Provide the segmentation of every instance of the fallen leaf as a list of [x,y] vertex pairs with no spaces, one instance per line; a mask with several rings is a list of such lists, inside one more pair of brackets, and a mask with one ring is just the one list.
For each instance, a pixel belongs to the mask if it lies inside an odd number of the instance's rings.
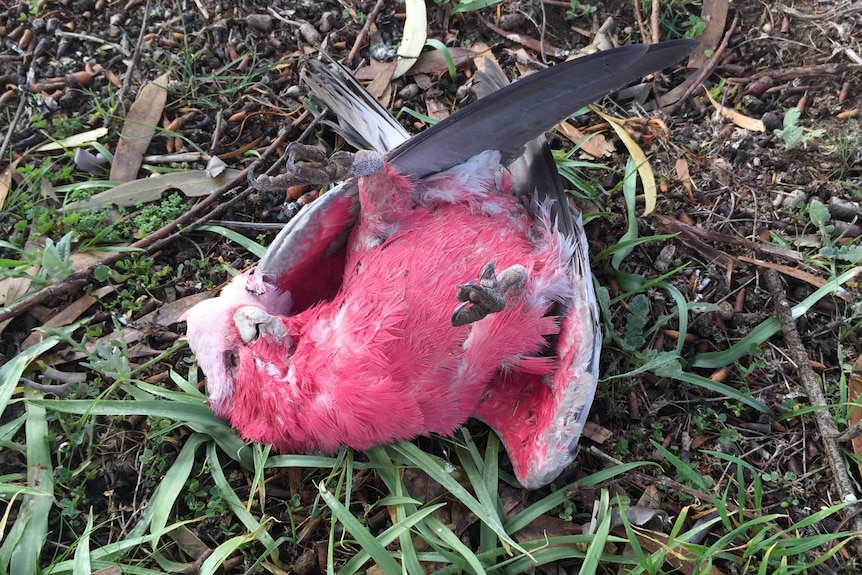
[[766,132],[765,124],[759,119],[752,118],[720,104],[713,98],[709,91],[705,89],[708,98],[718,113],[722,116],[730,120],[737,126],[749,131],[760,132]]
[[644,210],[642,215],[646,216],[650,214],[654,211],[656,205],[657,191],[654,174],[646,156],[642,149],[627,132],[619,119],[610,116],[603,113],[595,106],[590,106],[591,109],[608,122],[617,135],[626,147],[637,168],[643,186],[645,203]]
[[178,172],[155,176],[127,182],[93,196],[86,200],[68,203],[66,208],[74,210],[97,209],[110,205],[129,206],[158,200],[165,191],[172,189],[179,189],[186,197],[199,197],[208,195],[218,188],[226,184],[238,176],[242,171],[231,169],[226,169],[217,177],[210,177],[204,170],[192,170],[185,172]]
[[752,264],[761,267],[771,269],[809,284],[819,289],[829,283],[825,279],[798,268],[774,263],[745,256],[736,256],[739,261]]
[[584,425],[582,432],[582,436],[590,440],[595,443],[600,444],[604,443],[613,436],[612,431],[599,425],[588,421]]
[[[862,419],[862,403],[862,355],[855,362],[850,376],[848,379],[848,402],[856,405],[849,410],[848,426],[856,426]],[[862,473],[862,435],[858,435],[851,440],[851,444],[854,452],[857,456],[857,466]]]
[[33,329],[29,335],[21,345],[23,350],[36,343],[44,337],[44,333],[38,331],[41,327],[57,328],[69,325],[78,319],[93,305],[103,298],[116,290],[118,286],[104,286],[94,291],[93,295],[86,295],[79,298],[51,317],[43,324]]
[[[410,76],[421,74],[437,75],[448,72],[448,68],[444,56],[437,50],[429,50],[422,53],[409,71]],[[466,66],[476,55],[476,51],[464,48],[452,47],[447,48],[457,70]]]
[[576,146],[580,146],[580,151],[594,158],[608,157],[614,152],[614,147],[612,143],[600,133],[596,133],[587,135],[567,121],[564,121],[557,125],[557,131],[569,140]]
[[685,157],[679,157],[675,164],[675,169],[677,177],[687,192],[691,194],[693,188],[693,184],[691,178],[688,163]]
[[167,87],[169,79],[169,71],[144,85],[131,107],[125,120],[122,134],[116,148],[110,174],[110,179],[115,181],[128,182],[136,179],[141,165],[143,156],[147,150],[161,118],[167,98]]
[[207,545],[191,530],[185,525],[181,525],[166,534],[177,544],[178,548],[186,554],[190,559],[196,559],[211,552],[211,548]]
[[3,207],[12,183],[12,175],[17,170],[17,166],[20,158],[16,158],[0,175],[0,211]]
[[425,44],[427,36],[427,29],[426,8],[424,0],[406,0],[405,4],[406,14],[402,35],[402,39],[397,51],[397,64],[392,78],[396,79],[402,76],[413,66],[420,54]]
[[550,538],[577,535],[581,535],[582,531],[581,527],[571,522],[549,515],[541,515],[525,527],[513,534],[516,541],[520,543],[543,540]]
[[700,19],[706,26],[703,32],[698,38],[700,45],[690,56],[688,62],[688,68],[699,69],[708,59],[707,54],[713,53],[718,47],[725,32],[730,2],[726,0],[704,0],[702,7]]
[[101,127],[74,135],[52,142],[44,144],[35,149],[34,152],[42,152],[68,149],[83,146],[102,138],[108,134],[108,128]]

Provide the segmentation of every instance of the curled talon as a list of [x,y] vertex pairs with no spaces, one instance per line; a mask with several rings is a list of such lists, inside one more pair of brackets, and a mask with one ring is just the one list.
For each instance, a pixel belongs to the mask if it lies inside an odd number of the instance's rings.
[[484,318],[489,314],[503,311],[507,302],[506,295],[514,289],[522,287],[526,281],[527,271],[525,267],[517,264],[503,270],[498,277],[493,263],[488,263],[482,269],[478,283],[463,284],[458,286],[457,300],[463,303],[456,308],[450,320],[452,326],[456,327],[469,324]]
[[286,151],[287,156],[285,173],[275,176],[263,175],[255,178],[253,171],[249,170],[248,181],[253,188],[263,191],[282,190],[290,186],[301,185],[325,186],[351,177],[368,175],[382,168],[384,164],[382,155],[374,151],[361,150],[355,154],[347,151],[339,151],[327,157],[324,151],[319,148],[294,142],[289,145]]

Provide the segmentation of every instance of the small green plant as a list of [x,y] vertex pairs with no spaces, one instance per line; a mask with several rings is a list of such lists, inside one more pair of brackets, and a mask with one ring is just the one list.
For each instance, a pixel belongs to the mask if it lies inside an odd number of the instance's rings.
[[591,4],[579,2],[578,0],[570,0],[570,7],[566,13],[566,18],[571,20],[579,18],[583,16],[589,16],[597,11],[597,7]]
[[134,217],[133,221],[138,230],[137,233],[140,238],[150,234],[171,222],[183,214],[186,208],[184,197],[178,193],[173,193],[164,198],[159,202],[143,207],[140,214]]
[[801,113],[799,109],[794,107],[789,109],[784,116],[783,124],[783,128],[775,131],[775,135],[779,138],[784,141],[786,150],[790,150],[800,144],[804,144],[812,139],[820,137],[826,132],[822,129],[808,129],[798,125],[798,121],[800,117]]

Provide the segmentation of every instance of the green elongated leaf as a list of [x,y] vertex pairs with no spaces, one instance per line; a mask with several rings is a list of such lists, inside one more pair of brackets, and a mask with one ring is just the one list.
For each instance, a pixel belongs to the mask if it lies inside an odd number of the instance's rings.
[[[149,543],[163,536],[167,533],[183,525],[187,525],[199,520],[188,520],[166,526],[163,530],[143,535],[131,534],[137,531],[145,531],[150,521],[150,514],[145,511],[142,518],[130,534],[122,540],[112,543],[91,551],[90,558],[92,569],[97,570],[113,566],[116,567],[116,558],[128,551]],[[71,573],[74,567],[74,560],[66,560],[42,569],[41,575],[55,575]],[[152,573],[156,575],[163,575],[162,572],[136,567],[134,573],[145,575]],[[137,526],[144,522],[144,527]]]
[[[187,482],[195,461],[195,454],[199,446],[205,443],[209,439],[201,434],[195,433],[187,439],[176,459],[154,492],[148,504],[151,514],[150,532],[162,532],[167,524],[168,518]],[[151,543],[154,551],[158,549],[158,537]]]
[[457,72],[454,60],[447,46],[437,39],[430,38],[426,40],[426,45],[430,46],[438,51],[442,56],[446,64],[449,75],[452,80],[455,80]]
[[244,545],[256,539],[253,533],[237,536],[231,538],[219,545],[205,561],[197,573],[200,575],[214,575],[221,567],[224,561]]
[[590,544],[584,557],[584,561],[579,570],[579,575],[594,575],[600,563],[606,543],[610,534],[611,522],[609,495],[606,489],[602,489],[595,514],[597,521],[596,528],[593,534],[593,539]]
[[[428,525],[440,539],[444,543],[456,552],[458,556],[464,559],[469,567],[469,572],[478,575],[484,575],[486,572],[480,560],[473,551],[462,542],[454,532],[453,532],[436,517],[431,516],[425,521]],[[525,555],[528,552],[524,551]]]
[[239,245],[257,257],[261,259],[266,251],[266,247],[235,231],[222,226],[212,225],[203,225],[199,229],[212,232],[217,233]]
[[73,565],[73,575],[92,575],[92,568],[90,560],[90,534],[93,528],[93,511],[91,506],[88,514],[87,521],[83,534],[77,543],[74,554]]
[[31,400],[33,404],[41,405],[52,410],[67,413],[116,416],[137,415],[155,416],[167,418],[186,423],[195,423],[205,425],[225,426],[224,422],[216,417],[206,405],[159,400],[100,400],[95,402],[91,400]]
[[15,388],[29,363],[43,354],[50,350],[59,343],[60,339],[56,336],[50,336],[21,352],[11,360],[0,366],[0,414],[1,416],[7,406]]
[[709,488],[706,484],[701,476],[687,464],[674,454],[659,444],[652,440],[651,442],[661,455],[670,462],[678,473],[685,477],[689,483],[704,492],[709,492]]
[[[409,529],[414,526],[425,520],[430,514],[446,505],[445,503],[438,503],[417,511],[416,510],[385,530],[375,538],[381,546],[386,547],[403,535],[409,535]],[[363,548],[343,566],[338,575],[349,575],[356,572],[372,557],[367,549]]]
[[[37,494],[24,494],[15,522],[9,531],[0,550],[0,569],[4,570],[8,567],[9,572],[22,575],[35,574],[40,568],[39,559],[48,534],[48,517],[53,505],[54,490],[51,452],[48,443],[49,435],[45,409],[28,403],[27,408],[25,430],[28,472],[27,487]],[[37,392],[29,391],[33,396]]]
[[[620,238],[620,243],[630,244],[635,241],[638,237],[636,210],[636,190],[638,179],[638,173],[637,166],[633,158],[630,155],[627,162],[622,188],[626,206],[627,224],[627,230],[624,235]],[[633,246],[626,249],[622,249],[614,253],[612,259],[612,266],[618,271],[623,260],[632,252]]]
[[568,493],[579,488],[597,485],[610,481],[615,477],[623,475],[640,467],[658,464],[646,462],[634,462],[611,467],[583,478],[575,482],[562,487],[531,505],[513,517],[505,524],[505,528],[508,533],[513,534],[527,526],[539,517],[556,508],[569,499]]
[[274,538],[262,527],[266,522],[259,522],[242,502],[225,477],[222,467],[219,463],[218,454],[213,444],[209,444],[207,448],[208,457],[212,463],[211,472],[213,479],[221,497],[229,506],[239,521],[251,532],[256,534],[256,538],[266,547],[271,547],[274,543]]
[[487,509],[472,495],[456,481],[429,456],[410,443],[401,443],[392,446],[393,449],[415,464],[451,493],[481,520],[494,530],[501,541],[522,553],[527,553],[506,531],[500,519],[493,509]]
[[402,575],[401,567],[378,539],[374,537],[344,505],[326,488],[325,484],[321,481],[319,488],[321,496],[336,518],[385,573],[389,575]]
[[662,242],[676,237],[679,234],[661,234],[657,235],[642,237],[638,237],[632,240],[622,241],[622,239],[616,243],[604,249],[594,256],[594,260],[600,260],[610,255],[626,250],[631,251],[636,247],[640,245],[652,242]]
[[[297,467],[320,468],[335,468],[338,463],[338,459],[333,457],[304,455],[283,455],[279,456],[270,456],[265,464],[267,468],[283,468]],[[364,466],[360,464],[355,464],[358,468]]]
[[[710,368],[714,369],[726,366],[751,353],[781,329],[779,320],[774,317],[766,320],[757,326],[744,338],[726,350],[722,351],[699,354],[695,357],[691,365],[697,368]],[[857,266],[830,280],[823,286],[792,308],[794,320],[799,318],[824,297],[840,290],[842,285],[852,279],[862,271],[862,267]]]
[[[8,444],[24,424],[25,422],[25,415],[21,415],[0,426],[0,445]],[[16,446],[17,449],[20,446]]]

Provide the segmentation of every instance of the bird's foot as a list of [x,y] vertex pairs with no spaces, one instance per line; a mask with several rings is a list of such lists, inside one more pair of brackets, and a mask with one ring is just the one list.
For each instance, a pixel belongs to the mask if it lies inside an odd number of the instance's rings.
[[527,271],[524,266],[516,264],[504,270],[497,277],[494,263],[488,263],[483,268],[478,281],[458,286],[457,300],[463,303],[457,307],[451,318],[451,325],[456,326],[466,325],[480,320],[490,314],[501,311],[505,308],[507,301],[506,295],[512,290],[523,286],[527,278]]
[[282,190],[288,187],[298,185],[310,185],[320,187],[344,180],[351,177],[370,175],[383,167],[383,156],[376,152],[364,150],[353,153],[340,150],[327,158],[326,153],[317,147],[296,143],[292,143],[287,150],[286,172],[277,176],[262,175],[256,178],[251,170],[248,176],[249,183],[253,188],[265,191]]

